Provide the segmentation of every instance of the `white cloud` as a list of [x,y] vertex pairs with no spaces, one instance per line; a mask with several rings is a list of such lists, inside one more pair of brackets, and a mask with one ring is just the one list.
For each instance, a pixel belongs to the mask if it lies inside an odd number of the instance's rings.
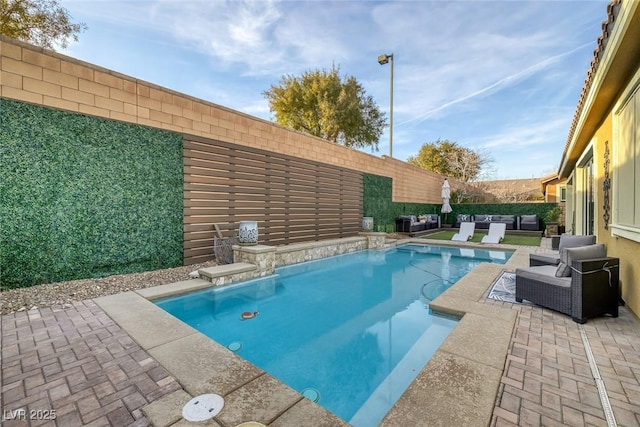
[[[62,0],[64,6],[87,22],[89,29],[69,51],[83,59],[264,118],[271,116],[262,92],[286,74],[298,75],[305,70],[340,65],[341,72],[356,77],[384,111],[389,111],[389,65],[381,66],[375,60],[380,53],[394,53],[394,155],[402,159],[417,152],[421,144],[441,138],[455,140],[468,147],[487,147],[498,158],[515,149],[526,150],[531,143],[544,148],[557,164],[587,70],[606,11],[606,1],[355,1],[128,0],[118,1]],[[388,133],[380,139],[380,154],[388,154]],[[518,159],[505,162],[516,164]]]
[[[564,147],[564,139],[557,136],[566,134],[568,127],[567,118],[571,117],[572,111],[568,110],[563,113],[549,117],[543,117],[533,120],[521,123],[517,126],[506,126],[502,129],[494,133],[486,135],[471,142],[478,147],[493,150],[502,150],[522,152],[522,149],[529,149],[536,150],[547,147],[551,149],[555,146],[556,149]],[[562,152],[556,152],[558,158]],[[563,147],[558,147],[559,143]]]
[[[514,74],[507,75],[483,87],[475,88],[473,92],[463,94],[458,98],[449,100],[423,113],[417,115],[399,124],[405,124],[414,121],[423,121],[452,106],[459,104],[477,97],[483,97],[517,83],[530,76],[545,70],[559,60],[564,57],[591,44],[587,43],[562,53],[545,58],[523,69],[517,70],[511,70]],[[468,70],[471,68],[461,68],[460,66],[459,70]],[[469,72],[465,71],[465,75]]]
[[256,64],[258,69],[279,63],[282,59],[282,52],[273,45],[273,31],[282,16],[277,4],[271,1],[238,1],[186,2],[162,1],[161,5],[165,20],[169,22],[169,27],[177,38],[187,44],[195,46],[202,52],[208,55],[223,66],[238,64],[251,68]]

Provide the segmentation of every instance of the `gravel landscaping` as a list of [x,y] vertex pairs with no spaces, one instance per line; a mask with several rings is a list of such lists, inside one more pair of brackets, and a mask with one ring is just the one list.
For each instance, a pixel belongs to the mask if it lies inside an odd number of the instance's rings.
[[204,267],[216,265],[215,260],[210,262],[168,269],[122,275],[115,275],[101,278],[76,280],[39,285],[26,288],[7,290],[0,293],[0,314],[4,315],[19,311],[48,307],[57,308],[65,308],[70,306],[71,302],[84,300],[144,288],[181,281],[189,279],[189,273]]
[[[169,269],[122,275],[116,275],[99,278],[77,280],[47,284],[9,290],[0,291],[0,315],[10,314],[15,312],[47,307],[60,308],[70,307],[71,302],[85,300],[143,288],[172,283],[189,279],[189,273],[205,267],[216,265],[214,260],[208,262]],[[387,233],[389,239],[406,238],[407,236],[394,233]]]

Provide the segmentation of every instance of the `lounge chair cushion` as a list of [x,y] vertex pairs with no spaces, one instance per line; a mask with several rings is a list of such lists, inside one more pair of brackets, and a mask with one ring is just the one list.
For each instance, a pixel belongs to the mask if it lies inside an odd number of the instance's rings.
[[537,215],[522,215],[521,218],[521,222],[534,223],[537,221]]
[[606,246],[603,244],[594,244],[592,245],[568,248],[564,248],[561,253],[561,262],[556,270],[556,276],[561,277],[571,277],[571,265],[573,260],[581,260],[601,258],[606,257]]

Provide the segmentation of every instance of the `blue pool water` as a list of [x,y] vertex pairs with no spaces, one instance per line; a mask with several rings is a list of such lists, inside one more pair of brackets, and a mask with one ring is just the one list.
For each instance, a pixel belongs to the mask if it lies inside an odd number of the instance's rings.
[[[225,346],[356,427],[377,425],[455,326],[458,320],[431,314],[426,305],[481,262],[505,263],[512,252],[418,245],[406,245],[393,250],[360,252],[279,268],[273,276],[215,289],[201,291],[157,301],[158,306]],[[241,320],[241,313],[258,311],[258,315],[250,320]]]

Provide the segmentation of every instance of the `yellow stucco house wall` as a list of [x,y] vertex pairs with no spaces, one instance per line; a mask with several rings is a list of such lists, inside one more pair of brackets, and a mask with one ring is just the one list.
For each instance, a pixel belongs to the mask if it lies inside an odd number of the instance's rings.
[[640,0],[614,0],[608,6],[606,19],[603,23],[603,34],[598,38],[598,43],[573,120],[558,172],[559,179],[567,179],[567,207],[566,224],[567,230],[574,228],[574,234],[596,234],[598,242],[606,244],[608,256],[618,257],[620,261],[621,296],[629,308],[636,316],[640,316],[640,35]]

